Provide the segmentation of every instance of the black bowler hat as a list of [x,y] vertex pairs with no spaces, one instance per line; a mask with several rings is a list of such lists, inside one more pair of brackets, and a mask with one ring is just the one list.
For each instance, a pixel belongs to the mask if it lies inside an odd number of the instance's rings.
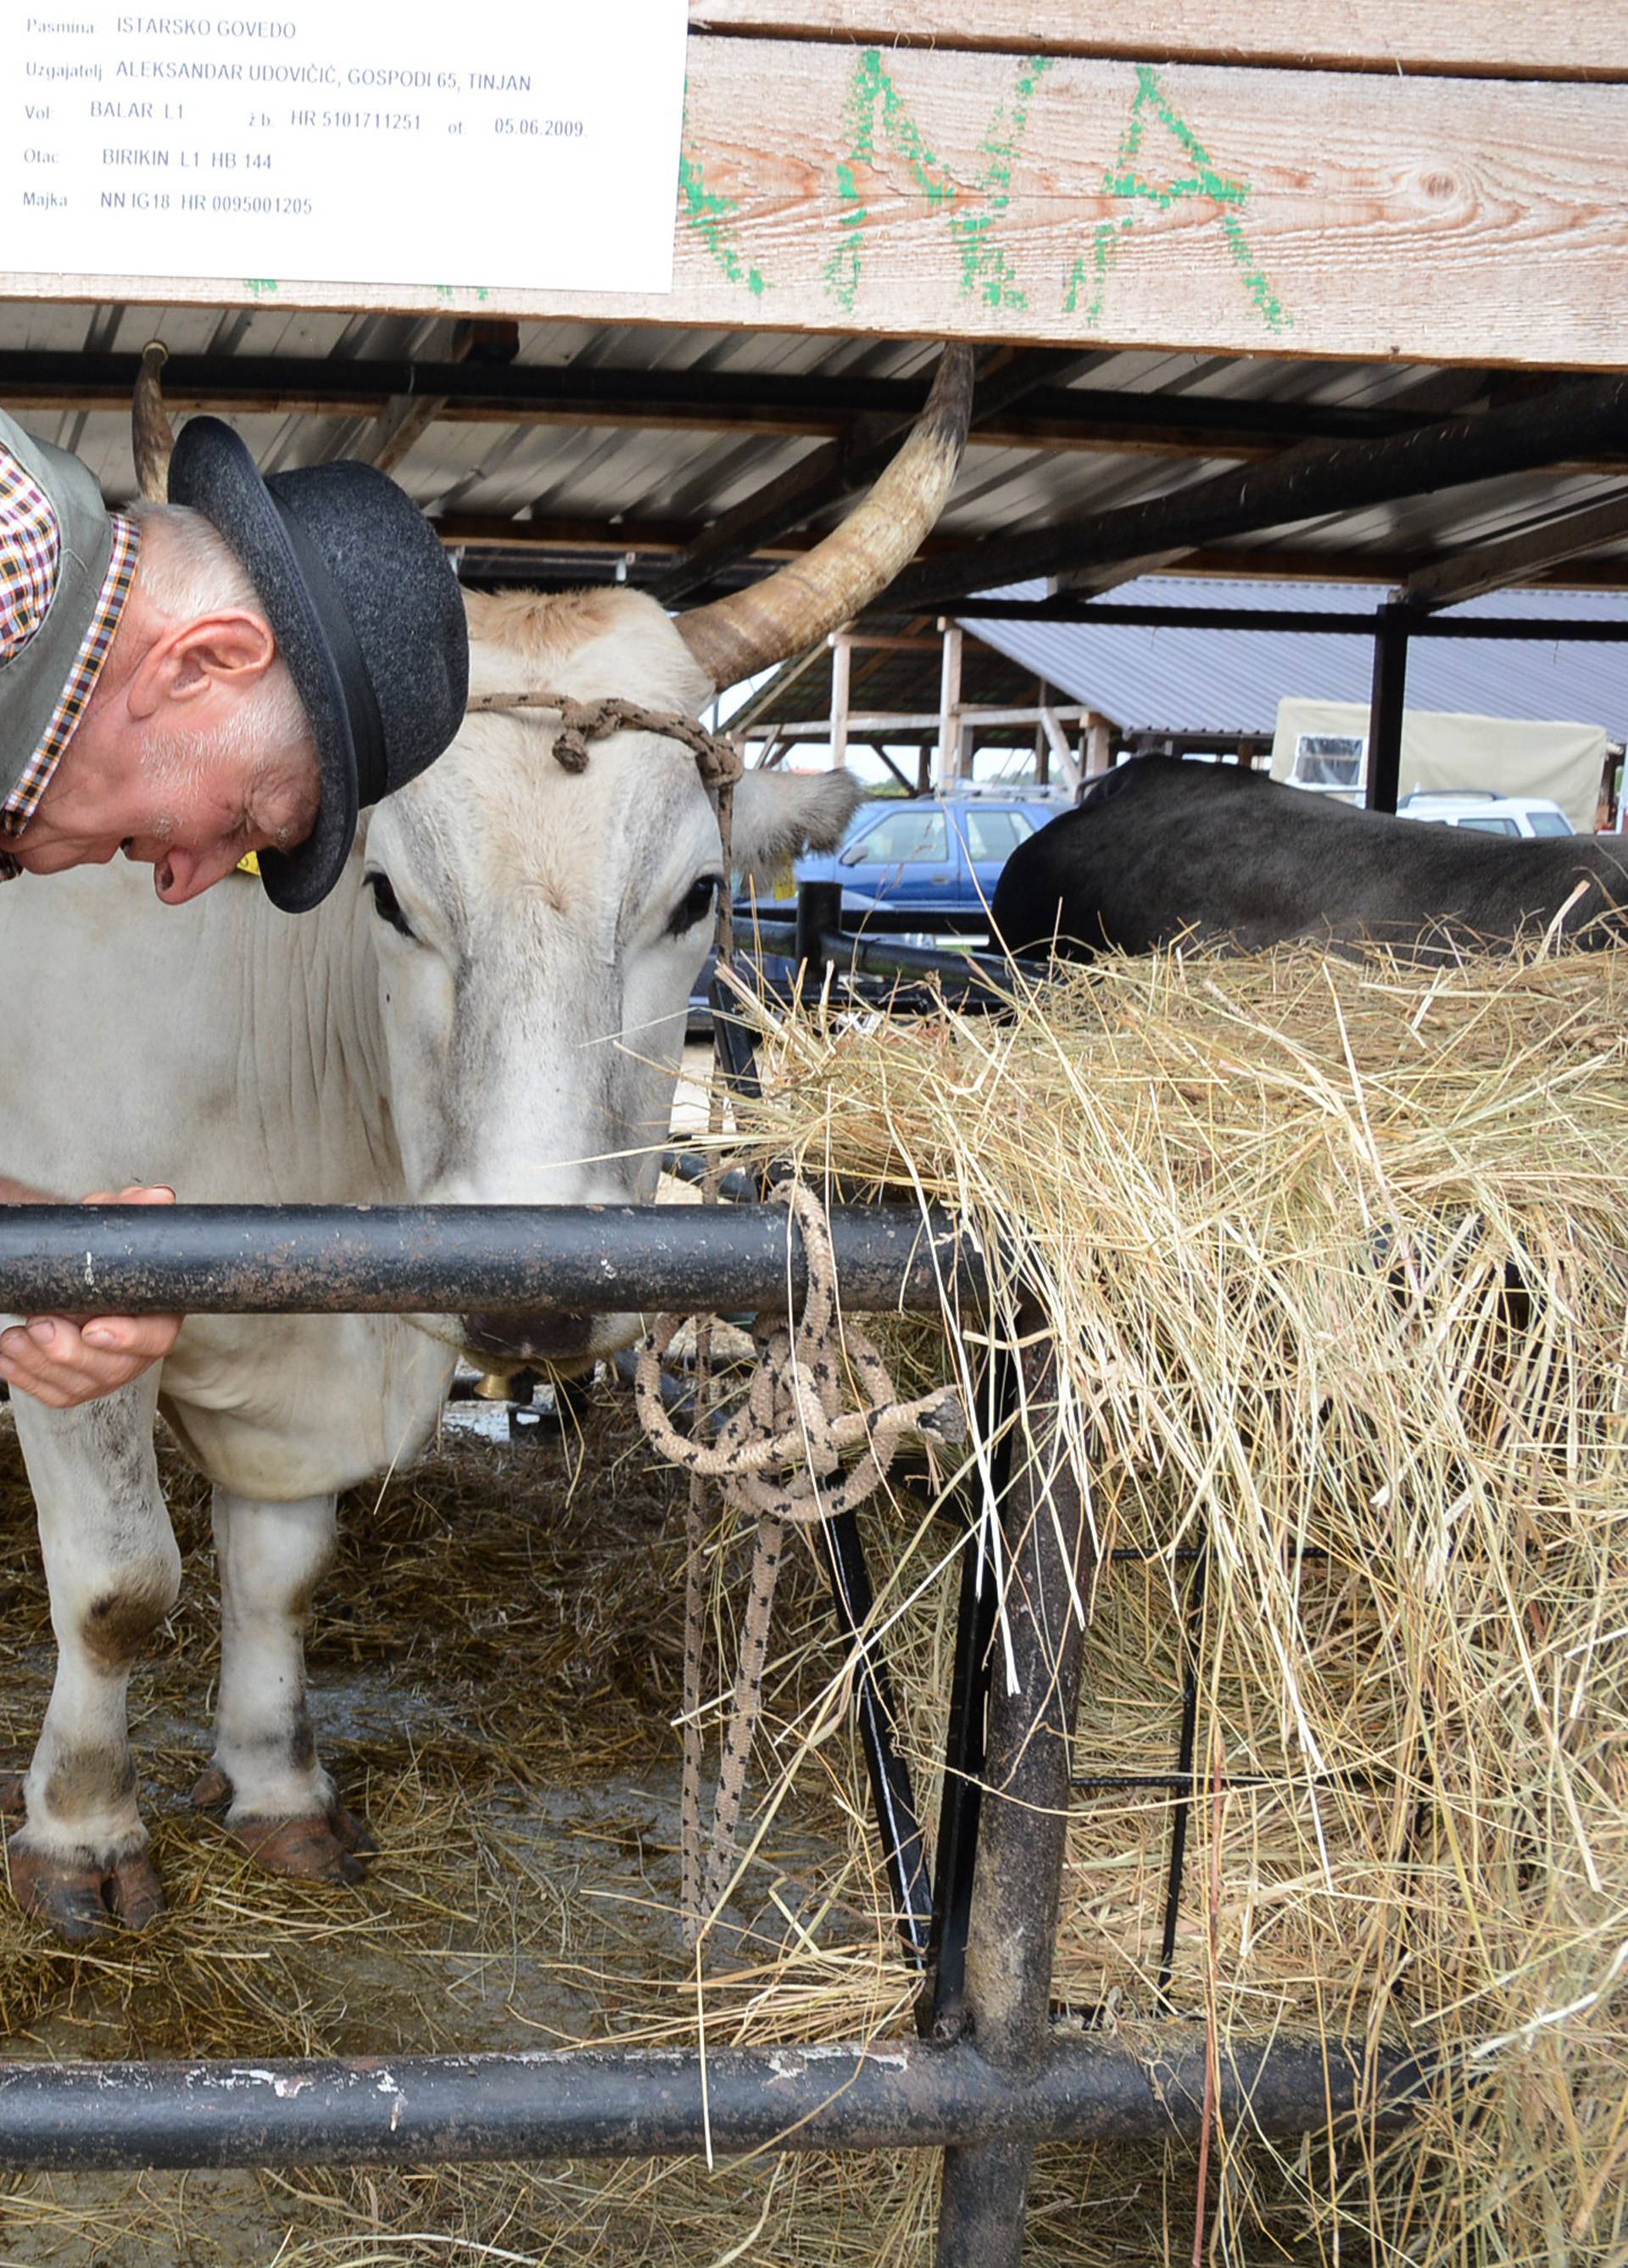
[[303,703],[316,745],[321,774],[320,809],[312,835],[293,851],[260,853],[262,884],[275,904],[289,913],[312,909],[334,887],[355,840],[359,810],[406,784],[447,748],[462,722],[467,694],[467,622],[456,577],[432,528],[400,488],[373,467],[346,460],[262,478],[247,448],[231,426],[202,415],[186,423],[174,446],[168,478],[169,502],[195,508],[211,521],[250,575]]

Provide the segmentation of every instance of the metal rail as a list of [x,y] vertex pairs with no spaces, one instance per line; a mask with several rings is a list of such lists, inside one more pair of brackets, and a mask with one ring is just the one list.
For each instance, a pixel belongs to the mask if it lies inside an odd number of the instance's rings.
[[[879,977],[940,978],[969,989],[979,987],[1008,991],[1023,983],[1047,983],[1055,974],[1045,962],[981,949],[952,950],[910,946],[886,937],[821,925],[814,934],[815,956],[843,971]],[[797,930],[794,924],[759,920],[755,928],[766,954],[789,958],[796,949]],[[919,924],[930,926],[928,917],[916,916]]]
[[[610,2050],[317,2060],[0,2065],[0,2169],[109,2170],[686,2154],[934,2147],[992,2139],[1025,2149],[1038,2140],[1193,2136],[1202,2116],[1206,2049],[1202,2034],[1171,2032],[1148,2051],[1096,2037],[1058,2037],[1021,2078],[1001,2072],[966,2042],[943,2045],[913,2041],[693,2051]],[[1404,2052],[1289,2039],[1222,2056],[1219,2115],[1281,2136],[1371,2113],[1375,2083],[1386,2116],[1403,2118],[1426,2075],[1419,2061]]]
[[[807,1281],[800,1234],[781,1206],[738,1204],[706,1210],[680,1206],[21,1206],[0,1208],[0,1313],[539,1312],[781,1310],[802,1301]],[[834,1208],[830,1215],[838,1272],[849,1310],[940,1313],[946,1285],[964,1304],[976,1307],[987,1293],[982,1259],[946,1214],[926,1223],[913,1206]]]

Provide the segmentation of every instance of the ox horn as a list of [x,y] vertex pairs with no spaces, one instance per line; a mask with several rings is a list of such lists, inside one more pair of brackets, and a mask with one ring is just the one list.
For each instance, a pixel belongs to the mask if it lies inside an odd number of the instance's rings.
[[972,399],[973,357],[969,346],[950,343],[943,349],[923,412],[892,460],[854,512],[810,551],[752,586],[681,615],[677,624],[693,654],[720,690],[811,646],[862,610],[898,575],[936,520],[956,481],[965,442]]
[[136,383],[132,415],[133,453],[140,493],[147,501],[162,503],[167,499],[168,468],[175,438],[162,400],[158,374],[168,357],[168,350],[160,342],[151,342],[144,348]]

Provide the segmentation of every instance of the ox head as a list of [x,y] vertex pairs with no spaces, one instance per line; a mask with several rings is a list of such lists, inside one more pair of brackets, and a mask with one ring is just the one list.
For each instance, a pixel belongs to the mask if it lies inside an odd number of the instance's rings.
[[[577,1204],[649,1201],[659,1174],[689,997],[711,941],[724,873],[717,812],[688,750],[654,733],[627,730],[594,743],[585,771],[568,772],[551,755],[558,720],[546,710],[473,713],[445,757],[370,815],[360,843],[353,921],[375,982],[391,1117],[409,1193],[429,1202]],[[612,696],[693,718],[716,690],[811,645],[869,601],[912,554],[955,480],[970,407],[971,357],[948,349],[922,418],[864,504],[810,553],[756,586],[673,622],[653,600],[626,589],[471,599],[472,693],[546,689],[581,702]],[[735,789],[731,844],[736,868],[763,873],[802,848],[837,843],[859,792],[847,773],[804,776],[750,771]],[[534,1361],[569,1370],[630,1341],[641,1326],[634,1315],[557,1314],[466,1317],[465,1343],[488,1369]]]

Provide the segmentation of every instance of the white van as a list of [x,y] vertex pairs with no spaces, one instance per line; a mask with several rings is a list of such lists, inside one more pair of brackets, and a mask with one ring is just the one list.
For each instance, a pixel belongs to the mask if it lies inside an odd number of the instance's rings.
[[1437,791],[1417,790],[1397,806],[1398,816],[1441,823],[1502,836],[1528,838],[1573,835],[1575,831],[1569,818],[1556,802],[1544,798],[1499,794],[1492,792]]

